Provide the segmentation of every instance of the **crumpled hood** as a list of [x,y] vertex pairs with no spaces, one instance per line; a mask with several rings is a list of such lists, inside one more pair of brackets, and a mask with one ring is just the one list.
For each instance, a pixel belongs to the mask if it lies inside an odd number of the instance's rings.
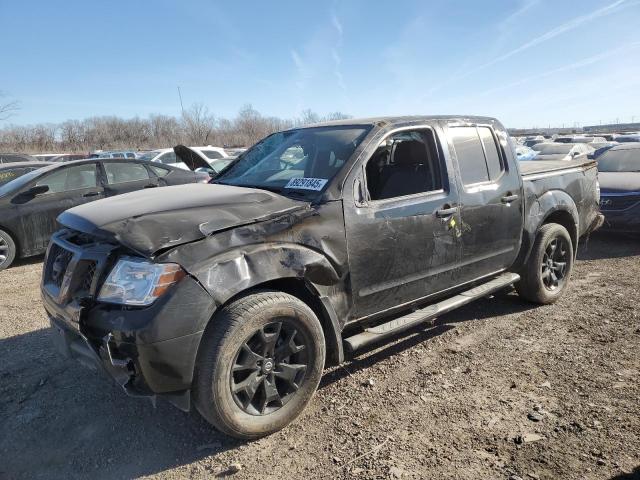
[[598,178],[602,194],[603,193],[617,193],[640,192],[640,172],[598,172]]
[[294,200],[265,190],[212,184],[187,184],[133,192],[75,207],[62,213],[57,219],[59,223],[66,227],[100,237],[113,238],[123,245],[148,257],[161,250],[197,240],[221,230],[257,222],[310,207],[308,202]]

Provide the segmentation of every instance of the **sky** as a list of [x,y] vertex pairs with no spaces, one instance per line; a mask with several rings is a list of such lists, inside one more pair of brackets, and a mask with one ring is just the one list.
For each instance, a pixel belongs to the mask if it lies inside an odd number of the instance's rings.
[[478,0],[311,1],[174,1],[160,0],[60,1],[0,0],[0,104],[17,99],[21,108],[1,125],[57,122],[106,115],[146,117],[150,114],[180,115],[179,85],[185,107],[201,102],[217,117],[232,118],[247,103],[263,114],[294,119],[306,108],[322,114],[338,111],[358,117],[385,115],[434,114],[471,114],[495,116],[510,127],[578,126],[598,123],[640,121],[640,0]]

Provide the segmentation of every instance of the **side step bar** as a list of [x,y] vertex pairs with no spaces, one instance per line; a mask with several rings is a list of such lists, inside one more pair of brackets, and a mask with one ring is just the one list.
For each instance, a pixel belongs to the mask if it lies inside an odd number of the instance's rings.
[[344,339],[344,343],[348,351],[352,352],[365,346],[388,338],[422,323],[430,321],[443,314],[453,310],[473,301],[484,297],[494,292],[504,288],[518,281],[520,276],[514,273],[504,273],[492,280],[456,295],[383,324],[368,328],[363,332]]

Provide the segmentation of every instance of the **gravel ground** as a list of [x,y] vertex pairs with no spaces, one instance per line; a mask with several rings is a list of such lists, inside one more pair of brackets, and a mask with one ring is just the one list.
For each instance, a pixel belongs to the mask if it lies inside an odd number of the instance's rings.
[[195,414],[187,415],[160,401],[155,410],[147,400],[128,398],[112,383],[53,353],[46,318],[39,300],[40,258],[0,272],[0,478],[201,478],[223,476],[238,478],[455,478],[554,479],[558,478],[625,479],[640,478],[640,361],[637,354],[640,341],[640,240],[599,234],[581,249],[570,290],[557,305],[537,307],[523,303],[512,292],[483,300],[441,318],[432,329],[417,330],[384,347],[363,352],[342,366],[325,372],[321,388],[304,414],[286,430],[255,442],[243,443],[221,436]]

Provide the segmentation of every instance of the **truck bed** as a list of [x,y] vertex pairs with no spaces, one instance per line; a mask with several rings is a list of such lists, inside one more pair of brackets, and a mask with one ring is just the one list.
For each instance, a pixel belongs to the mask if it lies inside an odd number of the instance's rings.
[[523,177],[570,169],[577,168],[587,168],[595,165],[596,161],[589,159],[584,160],[572,160],[568,161],[564,160],[538,161],[524,161],[519,163],[519,167],[521,174]]

